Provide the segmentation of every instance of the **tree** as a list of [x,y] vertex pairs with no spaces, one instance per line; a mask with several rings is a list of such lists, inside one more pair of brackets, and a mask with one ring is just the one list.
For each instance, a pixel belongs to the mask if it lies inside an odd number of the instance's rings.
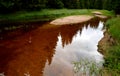
[[8,12],[12,11],[13,5],[14,7],[14,2],[11,0],[1,0],[0,3],[0,7],[1,13],[10,13]]
[[114,5],[113,11],[114,10],[116,14],[120,14],[120,0],[115,0]]
[[66,0],[0,0],[0,10],[2,10],[0,13],[8,13],[18,11],[25,10],[29,11],[28,10],[34,11],[32,10],[38,10],[46,8],[58,8],[56,9],[63,8],[68,8],[77,9],[75,8],[82,9],[102,9],[113,10],[117,13],[119,13],[120,11],[119,12],[120,8],[120,0],[68,0],[70,1]]
[[48,8],[63,8],[64,6],[64,5],[61,0],[48,0],[48,4],[47,2]]

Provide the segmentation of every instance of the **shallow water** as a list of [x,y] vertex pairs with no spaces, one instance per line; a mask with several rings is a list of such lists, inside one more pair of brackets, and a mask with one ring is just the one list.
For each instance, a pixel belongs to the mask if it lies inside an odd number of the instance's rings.
[[[100,68],[102,65],[102,63],[99,62],[104,61],[103,59],[103,55],[98,52],[98,46],[97,48],[98,43],[104,35],[103,34],[103,27],[104,22],[98,21],[91,21],[93,22],[82,23],[84,24],[69,25],[57,26],[51,25],[48,23],[43,24],[37,28],[30,31],[24,32],[23,30],[14,32],[19,35],[15,37],[9,38],[9,35],[5,38],[7,39],[0,40],[0,73],[3,73],[7,76],[28,76],[26,75],[35,76],[75,76],[74,67],[73,61],[74,62],[79,62],[77,61],[87,60],[91,62],[93,62],[100,63]],[[14,34],[15,33],[10,33],[10,34]]]

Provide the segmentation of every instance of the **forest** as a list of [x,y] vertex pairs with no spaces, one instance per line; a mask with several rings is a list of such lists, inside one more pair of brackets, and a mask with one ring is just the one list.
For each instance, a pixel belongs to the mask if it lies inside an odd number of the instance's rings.
[[49,8],[54,9],[68,8],[71,9],[99,9],[112,10],[116,12],[114,13],[118,13],[116,14],[120,13],[120,0],[69,0],[71,1],[65,0],[0,0],[0,8],[1,12],[0,13],[4,13],[4,14],[8,13],[12,13],[18,11],[25,11],[23,10],[28,11],[34,11],[44,9],[51,9]]

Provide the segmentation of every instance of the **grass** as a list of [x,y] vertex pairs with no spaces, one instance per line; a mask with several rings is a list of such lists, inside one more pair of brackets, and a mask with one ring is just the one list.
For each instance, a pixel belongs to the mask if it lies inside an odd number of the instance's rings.
[[118,40],[120,40],[120,33],[119,35],[120,31],[120,21],[119,23],[120,19],[120,18],[114,18],[109,20],[108,20],[106,24],[106,26],[107,26],[109,30],[107,30],[111,33],[112,37],[113,37]]
[[115,13],[113,11],[103,10],[98,10],[98,11],[103,13],[103,15],[111,17],[115,16]]
[[111,46],[107,49],[105,50],[107,51],[105,57],[105,64],[104,65],[106,70],[107,68],[107,70],[111,75],[112,76],[119,76],[120,74],[120,33],[119,35],[120,31],[120,22],[119,24],[120,18],[114,18],[109,20],[108,20],[106,24],[107,28],[108,26],[108,31],[115,40],[116,42],[117,43]]
[[20,22],[25,22],[28,21],[26,22],[33,21],[47,21],[55,19],[61,17],[72,15],[92,15],[92,12],[95,11],[101,11],[104,15],[109,16],[113,16],[113,12],[112,11],[102,10],[88,9],[42,9],[44,10],[37,11],[33,11],[29,12],[25,11],[20,11],[15,13],[4,15],[0,15],[0,21],[7,21],[11,22],[9,21]]
[[105,59],[105,64],[104,62],[105,69],[109,70],[108,71],[108,73],[109,73],[113,76],[119,76],[120,74],[120,45],[115,45],[117,46],[113,46],[107,50],[107,53]]
[[73,62],[74,67],[74,71],[77,75],[78,73],[78,76],[83,76],[81,75],[86,76],[101,76],[102,74],[102,69],[101,65],[103,62],[102,61],[99,63],[94,62],[96,61],[91,61],[87,59],[83,59],[77,62]]

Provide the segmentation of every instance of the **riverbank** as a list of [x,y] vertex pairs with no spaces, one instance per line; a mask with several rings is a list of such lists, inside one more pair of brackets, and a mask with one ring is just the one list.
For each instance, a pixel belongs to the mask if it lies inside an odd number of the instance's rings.
[[99,46],[97,47],[99,47],[99,51],[103,53],[105,57],[104,56],[105,60],[104,67],[105,67],[103,73],[104,71],[108,73],[106,76],[119,76],[120,74],[120,59],[119,61],[120,57],[120,37],[119,30],[120,26],[119,21],[120,21],[120,17],[117,18],[113,18],[107,21],[106,24],[107,29],[105,33],[104,34],[104,38],[99,42]]
[[21,11],[10,14],[3,14],[5,15],[1,14],[0,15],[0,23],[9,22],[30,22],[45,21],[49,21],[57,18],[62,17],[73,15],[93,15],[92,12],[94,11],[98,11],[102,13],[104,14],[102,15],[109,16],[113,16],[113,12],[112,11],[102,10],[88,9],[42,9],[44,10],[36,11],[30,11],[32,12],[28,11],[30,12],[25,11]]
[[6,28],[12,30],[19,28],[24,25],[34,24],[48,21],[51,21],[55,19],[68,16],[75,15],[88,15],[93,16],[93,12],[96,11],[101,12],[104,16],[108,16],[109,17],[114,16],[114,13],[111,11],[103,10],[87,9],[42,9],[44,10],[36,11],[30,11],[32,12],[22,11],[16,12],[9,14],[0,14],[0,32]]
[[74,16],[69,16],[61,18],[56,19],[50,22],[50,24],[55,25],[69,25],[81,23],[91,20],[93,17],[94,19],[94,16],[86,15],[72,15]]

